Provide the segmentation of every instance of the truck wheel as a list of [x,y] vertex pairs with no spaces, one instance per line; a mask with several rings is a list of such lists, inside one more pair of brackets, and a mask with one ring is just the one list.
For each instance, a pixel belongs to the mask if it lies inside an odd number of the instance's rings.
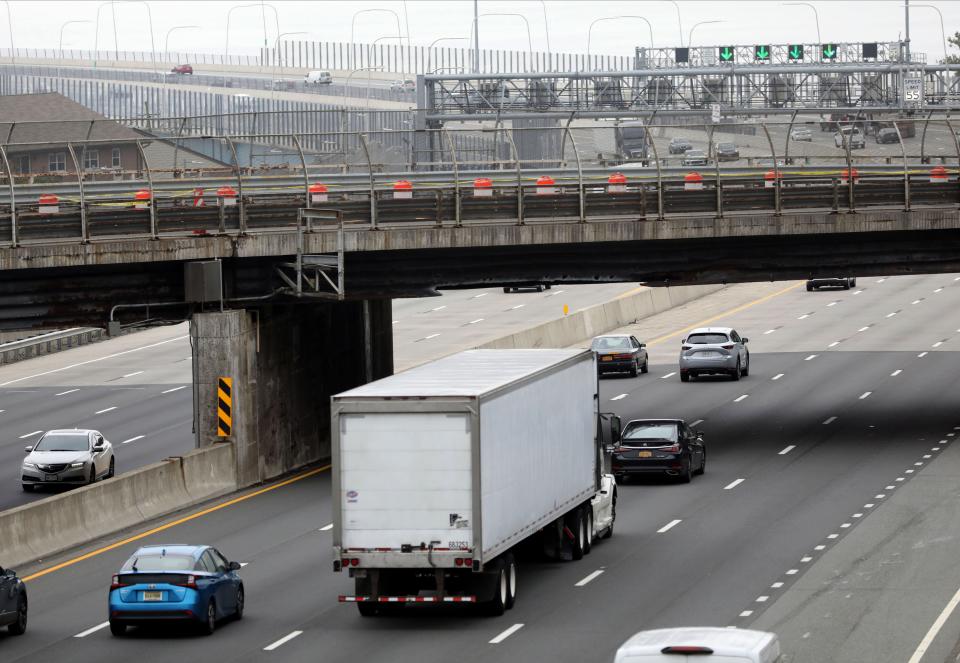
[[504,557],[504,565],[507,571],[507,599],[505,605],[506,609],[513,609],[516,598],[517,576],[517,566],[514,557],[511,553],[507,553]]
[[585,506],[585,516],[586,534],[584,550],[584,555],[589,554],[592,548],[593,538],[593,532],[594,522],[592,505]]
[[493,592],[492,598],[486,602],[484,611],[487,616],[502,616],[505,611],[508,598],[509,578],[505,565],[501,562],[498,566],[498,570],[495,572]]
[[680,380],[683,382],[688,382],[690,378],[690,374],[684,371],[680,371]]
[[581,508],[578,508],[566,515],[564,526],[565,532],[570,544],[570,548],[573,560],[580,560],[584,556],[585,538],[585,519]]
[[616,508],[617,494],[615,490],[611,507],[611,519],[610,523],[608,527],[604,532],[601,538],[603,539],[607,539],[611,538],[613,534],[615,521],[616,517]]

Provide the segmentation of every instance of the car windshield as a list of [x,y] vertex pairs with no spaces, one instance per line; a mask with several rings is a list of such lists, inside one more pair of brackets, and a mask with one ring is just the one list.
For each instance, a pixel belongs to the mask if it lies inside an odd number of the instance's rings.
[[728,335],[721,333],[698,333],[696,334],[691,334],[687,339],[686,344],[719,344],[728,342]]
[[704,156],[704,152],[701,150],[688,150],[686,154],[687,154],[688,157],[693,157],[695,158]]
[[678,442],[678,431],[676,423],[640,423],[628,425],[622,436],[621,442],[623,446],[636,447],[655,447]]
[[621,127],[621,136],[625,139],[644,139],[646,135],[646,127]]
[[89,441],[86,433],[78,433],[76,434],[50,434],[44,435],[34,448],[35,451],[87,451],[89,448]]
[[141,555],[134,555],[126,561],[121,569],[121,573],[149,571],[189,571],[194,569],[195,561],[193,555],[150,553]]
[[612,350],[623,351],[627,351],[632,349],[632,345],[630,341],[627,337],[600,337],[594,339],[590,348],[595,351],[608,351]]
[[718,149],[724,151],[734,151],[736,148],[735,144],[731,143],[722,143],[718,145]]

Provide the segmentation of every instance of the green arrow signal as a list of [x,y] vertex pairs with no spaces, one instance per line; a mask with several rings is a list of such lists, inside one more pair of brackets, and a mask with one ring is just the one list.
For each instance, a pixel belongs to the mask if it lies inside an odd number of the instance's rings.
[[836,54],[836,50],[835,45],[831,44],[823,45],[823,56],[829,58],[834,58]]
[[722,60],[728,60],[732,59],[733,55],[733,50],[729,47],[725,47],[720,51],[720,56]]
[[768,59],[769,55],[769,52],[766,46],[758,46],[755,51],[756,57],[759,59]]
[[792,59],[798,59],[802,57],[803,51],[802,47],[798,45],[795,45],[790,48],[789,54]]

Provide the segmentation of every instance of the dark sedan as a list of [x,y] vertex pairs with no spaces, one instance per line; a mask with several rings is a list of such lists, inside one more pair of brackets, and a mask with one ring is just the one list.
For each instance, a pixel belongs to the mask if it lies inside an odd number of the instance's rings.
[[648,358],[645,344],[638,341],[635,337],[627,335],[606,335],[595,337],[591,344],[591,349],[596,353],[598,372],[601,376],[606,373],[628,373],[634,377],[641,373],[648,373]]
[[706,452],[702,433],[693,430],[681,419],[647,419],[630,421],[625,426],[618,446],[614,448],[611,459],[612,471],[618,482],[623,482],[628,476],[642,474],[664,474],[678,478],[685,483],[689,483],[693,474],[703,474],[705,470]]
[[896,129],[892,128],[882,128],[877,130],[875,137],[876,143],[896,143],[900,142]]
[[692,149],[693,145],[688,139],[680,137],[673,137],[669,143],[668,150],[670,154],[684,154],[687,150]]
[[718,161],[736,161],[740,159],[740,154],[737,146],[733,143],[717,143],[715,151],[716,157]]
[[4,569],[0,566],[0,627],[6,626],[10,635],[21,635],[26,631],[28,610],[26,586],[12,569]]

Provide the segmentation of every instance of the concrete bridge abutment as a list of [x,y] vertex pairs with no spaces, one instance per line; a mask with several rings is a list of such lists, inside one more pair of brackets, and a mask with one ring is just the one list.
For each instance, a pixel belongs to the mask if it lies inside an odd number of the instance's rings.
[[[243,487],[271,479],[291,470],[330,457],[329,398],[334,394],[393,373],[391,300],[342,301],[260,305],[254,308],[195,314],[191,319],[190,332],[194,366],[194,426],[197,448],[227,440],[235,442],[238,480]],[[223,394],[220,378],[230,378],[229,393]],[[229,434],[223,435],[224,423],[229,423]]]

